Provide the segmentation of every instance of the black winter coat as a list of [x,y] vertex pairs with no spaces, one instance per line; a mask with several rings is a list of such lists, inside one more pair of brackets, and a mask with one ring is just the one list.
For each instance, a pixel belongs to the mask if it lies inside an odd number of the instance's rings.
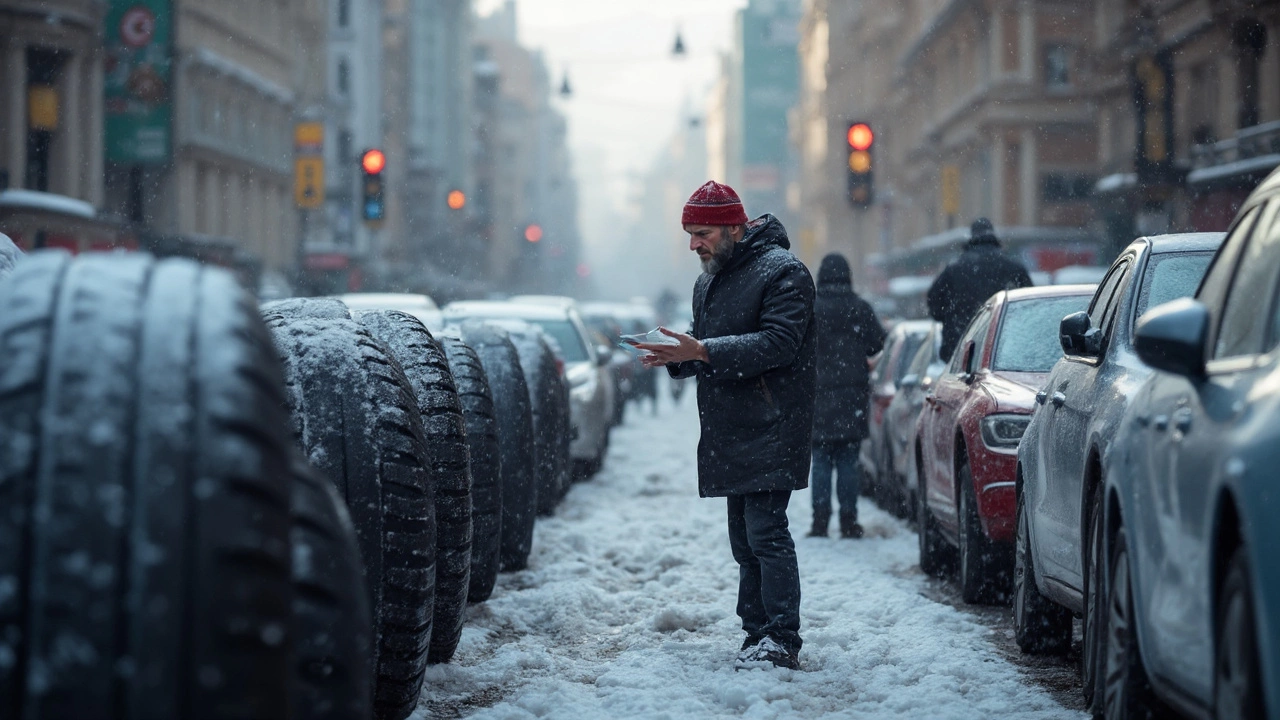
[[989,297],[1002,290],[1031,286],[1032,282],[1026,269],[1021,263],[1005,255],[994,240],[982,242],[970,241],[961,255],[941,272],[930,287],[927,297],[930,316],[943,324],[940,354],[943,359],[949,359],[968,323]]
[[885,333],[871,306],[854,292],[846,275],[843,282],[820,282],[817,288],[815,307],[818,352],[817,393],[813,439],[814,445],[859,442],[867,436],[870,389],[867,359],[883,348]]
[[790,244],[782,224],[770,214],[748,223],[746,233],[719,274],[702,274],[694,285],[692,334],[705,345],[711,363],[696,361],[668,365],[668,371],[676,378],[699,376],[698,401],[702,432],[698,448],[699,492],[702,498],[801,489],[808,485],[816,380],[816,347],[813,317],[814,285],[807,267],[789,251]]

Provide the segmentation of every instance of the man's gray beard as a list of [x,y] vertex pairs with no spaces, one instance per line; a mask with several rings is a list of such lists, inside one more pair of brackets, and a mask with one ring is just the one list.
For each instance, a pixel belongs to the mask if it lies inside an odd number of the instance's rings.
[[702,269],[704,273],[714,275],[724,268],[733,253],[734,244],[726,229],[714,247],[710,258],[701,261]]

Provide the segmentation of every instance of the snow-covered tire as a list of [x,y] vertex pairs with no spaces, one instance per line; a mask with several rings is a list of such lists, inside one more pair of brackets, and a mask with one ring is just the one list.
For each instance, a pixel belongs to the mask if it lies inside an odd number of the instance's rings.
[[29,255],[0,287],[0,589],[0,716],[17,718],[288,717],[294,663],[291,639],[290,469],[280,372],[252,300],[229,273],[185,260],[157,261],[143,254],[69,256],[57,251]]
[[293,465],[292,516],[293,636],[296,656],[292,697],[294,717],[321,720],[345,720],[372,717],[372,674],[373,622],[355,530],[347,510],[331,482],[321,476],[295,451]]
[[551,516],[567,491],[570,480],[571,465],[569,456],[570,428],[567,388],[558,370],[555,352],[538,330],[533,333],[513,333],[512,337],[519,354],[530,396],[534,430],[537,486],[537,513],[543,516]]
[[401,720],[414,709],[421,689],[431,635],[436,571],[436,535],[435,506],[430,479],[431,465],[415,394],[399,363],[358,323],[345,319],[285,316],[268,321],[283,364],[294,438],[316,468],[337,486],[355,525],[375,619],[375,715],[382,720]]
[[260,305],[260,312],[267,323],[287,317],[307,317],[315,319],[350,319],[351,315],[347,306],[336,298],[316,297],[298,297],[272,301]]
[[471,550],[471,570],[468,602],[482,602],[490,597],[498,575],[503,507],[500,454],[494,410],[494,402],[486,373],[475,351],[460,338],[442,334],[438,339],[446,353],[462,403],[467,428],[472,484],[472,513],[473,535]]
[[529,392],[518,353],[507,332],[502,329],[478,323],[467,323],[462,328],[463,339],[477,354],[488,378],[492,395],[500,458],[502,505],[501,539],[498,564],[502,571],[523,570],[526,566],[531,549],[537,504],[533,426]]
[[465,421],[455,382],[444,351],[424,325],[411,315],[396,310],[370,310],[355,313],[355,318],[376,338],[385,344],[404,370],[416,396],[431,464],[435,506],[437,544],[434,619],[428,661],[432,663],[446,662],[451,659],[460,640],[470,582],[471,547],[473,538],[471,481]]

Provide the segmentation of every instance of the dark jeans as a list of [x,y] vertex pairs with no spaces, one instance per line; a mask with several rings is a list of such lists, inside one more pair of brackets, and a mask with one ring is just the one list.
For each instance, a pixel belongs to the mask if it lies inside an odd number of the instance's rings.
[[749,637],[758,639],[768,636],[786,648],[798,652],[802,643],[799,633],[800,582],[794,543],[788,528],[787,508],[791,491],[756,493],[727,497],[729,538],[733,555],[741,568],[737,612]]
[[832,512],[831,493],[831,482],[833,467],[836,475],[836,492],[841,512],[851,514],[853,520],[858,519],[856,502],[860,491],[859,443],[854,443],[816,445],[812,452],[811,492],[814,518],[829,518]]

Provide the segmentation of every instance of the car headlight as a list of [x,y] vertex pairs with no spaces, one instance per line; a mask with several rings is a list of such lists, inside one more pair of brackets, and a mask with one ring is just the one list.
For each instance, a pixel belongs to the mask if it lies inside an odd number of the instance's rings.
[[1008,451],[1016,449],[1030,421],[1030,415],[1006,414],[995,414],[983,418],[980,425],[983,442],[990,449],[998,451]]

